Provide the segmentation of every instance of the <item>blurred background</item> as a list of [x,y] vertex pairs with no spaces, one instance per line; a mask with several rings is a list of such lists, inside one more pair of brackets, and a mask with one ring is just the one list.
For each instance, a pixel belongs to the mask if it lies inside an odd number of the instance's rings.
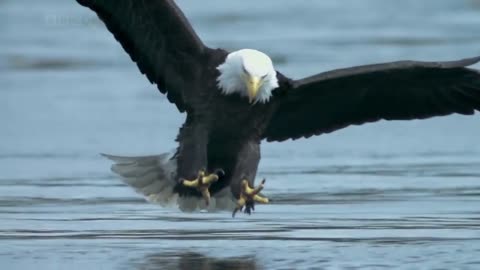
[[[110,163],[99,156],[100,152],[123,155],[142,155],[164,153],[176,147],[174,139],[184,118],[140,73],[120,46],[93,13],[72,0],[0,0],[0,189],[0,263],[4,269],[83,269],[88,266],[97,269],[196,269],[200,269],[347,268],[447,268],[478,269],[480,249],[480,124],[478,116],[452,116],[421,121],[399,122],[382,122],[349,128],[324,136],[281,143],[264,143],[259,176],[268,178],[265,194],[274,199],[275,204],[258,206],[256,214],[230,219],[230,213],[186,213],[149,204],[118,180],[109,170]],[[335,68],[398,60],[450,60],[480,55],[480,0],[341,0],[265,0],[261,1],[177,0],[178,4],[207,45],[229,49],[252,48],[262,50],[272,57],[278,70],[296,79]],[[286,187],[286,181],[294,181],[295,185]]]

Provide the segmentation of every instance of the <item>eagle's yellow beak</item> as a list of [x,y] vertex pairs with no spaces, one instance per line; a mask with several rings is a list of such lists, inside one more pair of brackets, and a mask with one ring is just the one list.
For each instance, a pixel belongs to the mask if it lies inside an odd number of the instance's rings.
[[255,76],[247,76],[246,81],[247,88],[249,101],[250,103],[254,102],[256,97],[258,93],[258,91],[261,85],[261,80],[259,77]]

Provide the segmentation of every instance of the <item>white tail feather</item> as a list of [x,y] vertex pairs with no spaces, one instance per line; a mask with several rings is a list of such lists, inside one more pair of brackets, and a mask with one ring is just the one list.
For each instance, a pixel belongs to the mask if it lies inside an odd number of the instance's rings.
[[188,197],[184,196],[180,197],[177,193],[174,193],[174,188],[176,184],[176,172],[177,162],[168,152],[160,155],[132,157],[116,156],[105,154],[101,155],[115,162],[110,169],[120,176],[124,182],[133,188],[139,193],[145,196],[148,201],[165,207],[170,206],[178,206],[183,212],[190,212],[198,210],[206,210],[210,211],[221,210],[233,210],[236,205],[235,200],[228,187],[213,196],[208,207],[206,205],[203,199],[198,197]]

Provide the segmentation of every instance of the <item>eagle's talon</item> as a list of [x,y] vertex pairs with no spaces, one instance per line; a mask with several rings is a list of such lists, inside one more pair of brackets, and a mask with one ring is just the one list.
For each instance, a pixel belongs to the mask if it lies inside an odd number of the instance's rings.
[[215,173],[218,177],[222,177],[225,176],[225,171],[222,169],[216,169],[215,171],[214,169],[214,175]]
[[235,214],[243,209],[245,213],[250,215],[254,209],[255,202],[262,203],[268,203],[270,199],[264,197],[257,194],[264,188],[265,180],[264,178],[262,181],[256,188],[251,188],[248,183],[248,182],[245,178],[241,183],[240,197],[237,201],[237,206],[232,213],[232,217],[235,217]]
[[[208,175],[207,176],[204,170],[200,170],[196,179],[191,180],[187,180],[182,178],[180,180],[180,184],[185,185],[183,186],[194,188],[201,193],[204,199],[207,206],[209,205],[210,199],[211,198],[209,190],[210,185],[217,181],[218,181],[219,177],[220,177],[217,173],[213,173]],[[219,173],[219,170],[215,171]],[[223,172],[223,170],[220,171]]]

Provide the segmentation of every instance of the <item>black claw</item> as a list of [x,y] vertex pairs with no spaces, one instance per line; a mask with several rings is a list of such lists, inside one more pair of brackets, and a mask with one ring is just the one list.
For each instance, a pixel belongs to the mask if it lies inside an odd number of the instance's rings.
[[225,176],[225,173],[223,169],[216,169],[214,172],[219,178]]
[[242,212],[243,206],[239,208],[235,208],[232,214],[232,217],[233,219],[238,211]]
[[252,211],[254,211],[254,202],[252,201],[248,201],[245,206],[244,214],[245,213],[249,215],[251,215]]

